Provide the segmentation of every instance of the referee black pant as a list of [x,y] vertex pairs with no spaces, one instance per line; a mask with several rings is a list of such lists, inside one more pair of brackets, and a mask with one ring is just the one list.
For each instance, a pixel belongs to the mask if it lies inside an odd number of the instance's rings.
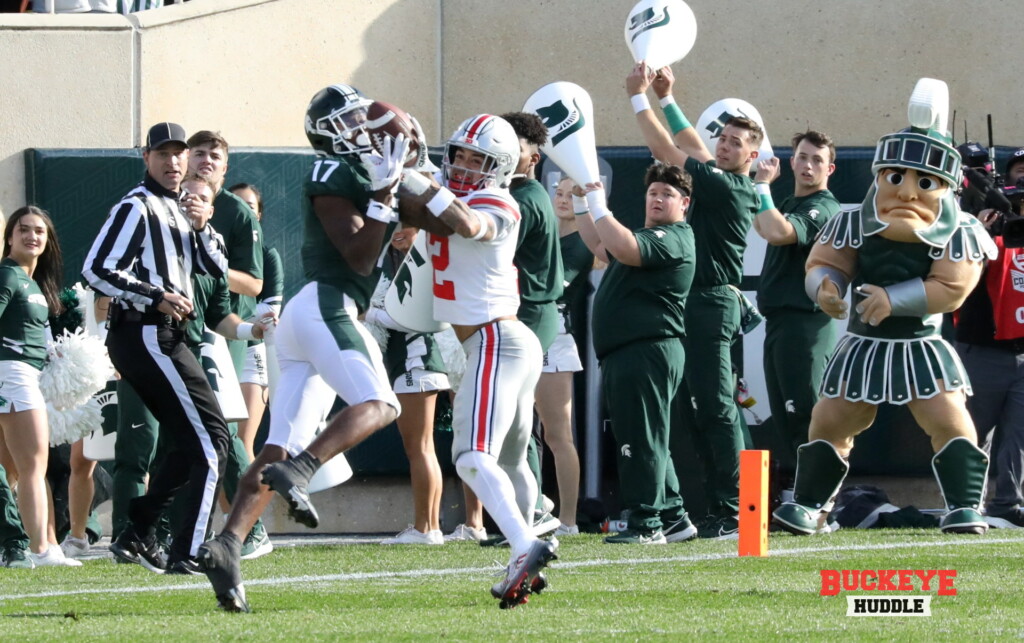
[[205,538],[225,467],[229,438],[228,429],[213,391],[198,361],[183,341],[184,332],[175,325],[119,322],[108,331],[107,344],[111,362],[125,380],[132,385],[158,422],[166,443],[166,455],[158,470],[151,474],[147,494],[130,501],[129,517],[138,534],[144,538],[155,533],[157,521],[179,490],[184,494],[181,528],[174,534],[168,558],[172,562],[193,557]]

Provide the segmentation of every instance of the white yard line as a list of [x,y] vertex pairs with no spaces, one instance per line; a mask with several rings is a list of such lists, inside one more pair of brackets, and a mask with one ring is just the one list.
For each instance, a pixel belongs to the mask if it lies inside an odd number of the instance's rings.
[[[245,580],[244,584],[250,587],[254,586],[343,582],[366,580],[413,578],[436,576],[491,574],[499,570],[495,567],[483,567],[367,572],[321,575],[288,576]],[[1009,543],[1024,543],[1024,538],[980,538],[934,541],[919,541],[892,543],[839,546],[820,546],[772,549],[770,556],[788,556],[812,553],[865,551],[922,548],[956,547],[960,548]],[[168,585],[150,585],[142,586],[61,590],[24,594],[0,595],[0,602],[42,598],[88,595],[105,595],[192,590],[211,590],[206,579],[197,577],[193,582]],[[557,562],[555,569],[570,569],[609,565],[637,565],[696,562],[737,558],[735,552],[653,558],[631,559],[598,559]]]

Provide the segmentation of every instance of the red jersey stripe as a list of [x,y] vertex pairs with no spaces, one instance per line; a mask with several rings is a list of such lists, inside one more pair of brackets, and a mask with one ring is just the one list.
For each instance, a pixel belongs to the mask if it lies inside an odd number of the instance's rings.
[[511,214],[518,221],[521,217],[518,208],[513,206],[505,201],[494,197],[484,196],[473,196],[466,204],[471,208],[490,205],[494,206]]

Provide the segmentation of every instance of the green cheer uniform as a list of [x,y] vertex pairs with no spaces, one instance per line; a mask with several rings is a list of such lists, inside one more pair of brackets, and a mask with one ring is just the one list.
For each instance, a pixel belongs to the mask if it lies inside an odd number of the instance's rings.
[[739,286],[742,279],[742,259],[748,233],[759,206],[759,198],[749,177],[717,169],[714,162],[701,162],[689,157],[683,167],[693,178],[694,192],[687,219],[693,229],[697,254],[694,280],[686,310],[688,368],[686,375],[687,386],[696,404],[694,432],[702,433],[696,439],[705,443],[712,457],[705,465],[707,494],[711,502],[710,511],[721,516],[735,516],[738,510],[739,453],[744,447],[744,430],[736,403],[731,347],[740,333],[740,301],[731,286]]
[[[396,393],[423,392],[437,390],[446,390],[450,387],[446,377],[432,377],[436,374],[447,374],[447,369],[434,333],[407,333],[387,328],[387,343],[384,353],[384,361],[389,380],[393,385]],[[404,259],[404,255],[389,245],[383,263],[383,279],[393,280]],[[412,369],[422,369],[420,380]]]
[[[264,279],[263,233],[259,222],[250,208],[240,197],[229,191],[221,189],[213,201],[214,211],[210,224],[221,234],[228,253],[228,269],[247,273],[257,279]],[[244,320],[252,316],[257,298],[230,292],[231,310]],[[242,340],[229,340],[228,345],[237,375],[241,376],[244,365],[247,343]]]
[[[854,402],[905,404],[915,398],[929,398],[939,393],[941,381],[946,391],[964,390],[967,395],[971,394],[969,379],[956,350],[940,336],[942,316],[938,314],[922,316],[889,316],[877,326],[866,324],[855,314],[850,317],[847,334],[840,340],[828,364],[823,378],[821,394],[829,398],[842,398]],[[961,212],[957,227],[944,246],[936,248],[924,243],[913,244],[890,241],[878,235],[863,235],[861,210],[840,213],[822,229],[818,242],[838,248],[853,247],[859,250],[859,271],[851,287],[868,284],[886,287],[914,278],[926,278],[933,261],[944,258],[955,262],[979,261],[996,256],[995,245],[976,218]],[[851,311],[866,298],[854,290]]]
[[547,351],[558,332],[558,317],[556,303],[563,291],[563,266],[559,247],[558,224],[548,195],[539,181],[532,179],[513,181],[510,191],[519,206],[522,216],[514,262],[519,272],[518,276],[521,302],[517,317],[539,337],[543,351]]
[[579,232],[573,232],[559,239],[559,248],[563,266],[564,283],[564,292],[557,302],[558,309],[562,317],[564,332],[571,333],[574,329],[569,311],[585,299],[588,291],[588,283],[587,279],[593,265],[594,257],[580,236]]
[[806,296],[803,286],[807,256],[821,228],[840,211],[840,203],[829,190],[821,190],[802,197],[789,196],[777,208],[793,227],[797,241],[787,245],[768,245],[758,288],[758,307],[766,319],[766,334],[763,351],[764,370],[773,427],[784,441],[795,466],[796,448],[807,442],[811,412],[816,401],[825,367],[835,347],[836,330],[831,318]]
[[[279,306],[283,303],[284,277],[283,261],[276,249],[263,245],[262,249],[263,259],[263,287],[255,299],[255,303],[262,303],[275,304]],[[263,339],[254,339],[247,342],[248,347],[259,345],[263,343]],[[242,317],[243,321],[250,317]]]
[[681,519],[685,513],[676,475],[669,452],[671,405],[682,381],[686,354],[682,343],[687,328],[684,312],[695,271],[695,247],[693,231],[686,222],[643,228],[634,233],[640,250],[641,267],[626,266],[612,258],[594,298],[592,328],[594,349],[601,364],[603,394],[613,433],[618,444],[618,467],[622,507],[629,510],[628,528],[648,534]]
[[45,298],[37,283],[13,260],[6,256],[0,263],[0,356],[0,361],[20,361],[41,371],[46,360],[46,349],[49,321],[49,309]]

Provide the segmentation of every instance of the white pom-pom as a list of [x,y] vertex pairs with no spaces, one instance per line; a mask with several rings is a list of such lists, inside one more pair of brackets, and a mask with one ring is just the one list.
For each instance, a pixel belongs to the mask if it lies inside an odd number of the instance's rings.
[[57,410],[67,410],[80,406],[89,400],[93,394],[105,387],[107,381],[113,374],[113,369],[108,358],[103,341],[96,337],[87,335],[79,328],[73,333],[66,332],[51,345],[49,352],[49,358],[40,375],[40,388],[44,398]]
[[49,441],[51,446],[56,446],[67,443],[73,443],[81,439],[93,431],[101,427],[103,418],[101,406],[94,396],[81,405],[70,409],[57,409],[47,402],[47,412],[50,429],[50,436]]
[[466,369],[465,353],[461,343],[457,338],[453,329],[449,327],[434,334],[434,336],[446,366],[450,385],[453,392],[457,392],[463,375]]

